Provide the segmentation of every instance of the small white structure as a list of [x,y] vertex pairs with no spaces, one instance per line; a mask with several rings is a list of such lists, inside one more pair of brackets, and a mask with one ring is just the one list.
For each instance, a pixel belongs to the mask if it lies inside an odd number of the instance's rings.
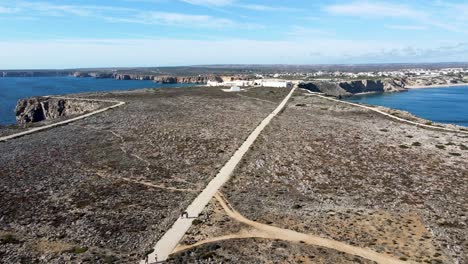
[[294,84],[290,81],[280,80],[271,79],[273,80],[259,80],[255,81],[255,85],[257,86],[264,87],[285,88],[292,88]]
[[244,87],[253,86],[254,82],[253,81],[241,80],[236,80],[232,81],[219,82],[215,81],[209,81],[207,82],[207,86],[213,86],[217,87],[222,86],[229,86],[234,87],[232,86],[240,87]]
[[240,92],[241,91],[240,87],[236,86],[232,86],[230,89],[231,92]]

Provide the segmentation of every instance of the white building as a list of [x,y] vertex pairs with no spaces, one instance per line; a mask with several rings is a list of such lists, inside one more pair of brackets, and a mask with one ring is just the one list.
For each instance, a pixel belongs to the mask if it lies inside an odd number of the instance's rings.
[[254,82],[256,86],[266,87],[285,88],[292,88],[293,86],[293,82],[289,81],[281,80],[257,80]]
[[291,88],[295,85],[292,81],[288,81],[275,79],[260,79],[254,81],[238,80],[221,82],[213,81],[209,81],[207,82],[207,86],[222,87],[230,86],[231,87],[243,87],[256,86],[265,87],[286,88]]
[[222,86],[229,86],[234,87],[232,86],[240,87],[253,86],[254,84],[254,82],[252,81],[240,80],[236,80],[232,81],[221,82],[213,81],[209,81],[207,82],[207,86],[213,86],[217,87]]

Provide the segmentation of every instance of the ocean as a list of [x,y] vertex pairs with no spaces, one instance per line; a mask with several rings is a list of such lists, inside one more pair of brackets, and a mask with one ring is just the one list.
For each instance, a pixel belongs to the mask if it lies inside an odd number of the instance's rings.
[[18,99],[34,96],[59,95],[88,92],[126,90],[144,88],[157,88],[170,87],[193,86],[189,84],[162,84],[149,81],[126,80],[104,79],[65,77],[8,77],[6,78],[0,78],[0,125],[7,125],[16,123],[14,110]]
[[460,86],[433,88],[412,89],[407,92],[397,93],[373,94],[354,96],[345,100],[352,102],[362,103],[387,107],[407,111],[417,116],[434,122],[464,126],[468,126],[468,85],[466,86]]

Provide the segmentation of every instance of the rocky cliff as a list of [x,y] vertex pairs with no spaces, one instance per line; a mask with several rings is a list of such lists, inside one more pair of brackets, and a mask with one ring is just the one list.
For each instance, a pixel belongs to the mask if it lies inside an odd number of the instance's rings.
[[158,76],[152,75],[130,74],[123,74],[117,73],[112,75],[112,78],[119,80],[149,80],[161,83],[171,84],[180,83],[186,83],[205,84],[212,77],[208,76]]
[[304,88],[314,92],[320,92],[324,93],[328,95],[339,97],[340,96],[351,96],[355,94],[362,93],[372,93],[395,92],[406,91],[404,82],[400,80],[396,79],[390,79],[386,80],[363,80],[355,81],[335,82],[317,81],[301,84],[299,86],[300,88]]
[[17,103],[15,111],[17,123],[21,124],[53,119],[81,114],[99,109],[102,105],[102,103],[88,101],[84,101],[64,99],[41,97],[33,97],[35,98],[20,99]]
[[49,76],[57,77],[61,77],[70,75],[70,72],[57,70],[58,71],[49,70],[51,71],[43,70],[38,70],[36,71],[6,71],[0,72],[0,77],[51,77]]

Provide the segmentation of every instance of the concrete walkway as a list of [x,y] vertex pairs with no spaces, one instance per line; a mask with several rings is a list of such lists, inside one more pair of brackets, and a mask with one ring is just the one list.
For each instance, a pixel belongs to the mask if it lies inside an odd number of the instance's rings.
[[[91,99],[79,98],[57,97],[49,97],[52,98],[74,100],[86,101],[99,102],[116,103],[114,105],[97,110],[80,116],[59,122],[39,127],[32,128],[22,132],[13,134],[8,136],[0,137],[0,142],[9,140],[35,133],[46,130],[52,128],[64,125],[81,120],[86,118],[103,112],[114,108],[119,107],[125,104],[125,102],[118,101],[104,100]],[[46,97],[48,96],[43,96]]]
[[[293,88],[290,92],[274,111],[263,120],[255,129],[241,146],[213,179],[199,195],[189,206],[186,210],[188,214],[189,218],[180,217],[173,225],[163,236],[157,243],[154,248],[154,252],[150,254],[148,258],[150,263],[153,263],[157,261],[165,261],[174,250],[185,234],[191,226],[193,221],[203,210],[211,200],[220,188],[224,184],[230,179],[231,175],[240,161],[263,130],[278,113],[283,110],[283,109],[294,92],[297,88]],[[146,260],[143,260],[139,263],[144,264]]]

